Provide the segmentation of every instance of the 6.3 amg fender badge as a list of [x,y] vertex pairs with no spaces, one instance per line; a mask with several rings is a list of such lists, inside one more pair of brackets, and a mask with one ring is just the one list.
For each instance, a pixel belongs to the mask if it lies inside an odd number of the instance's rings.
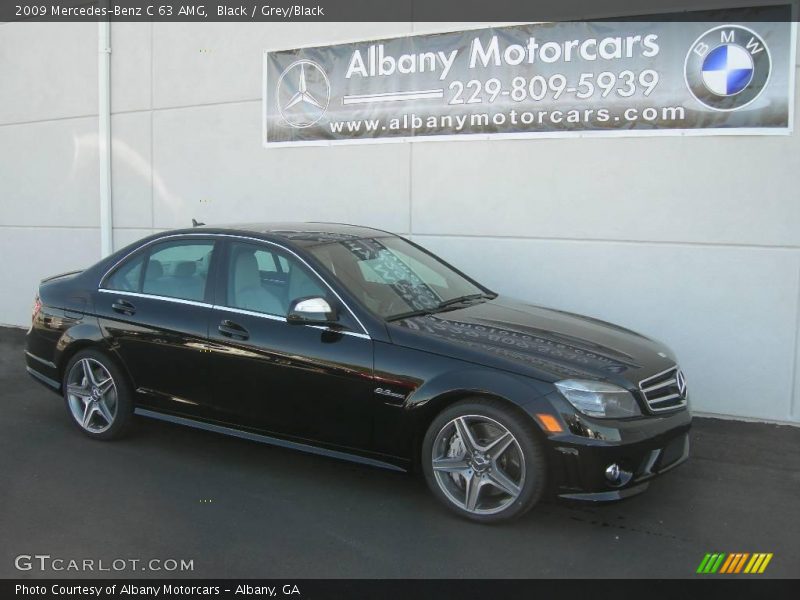
[[375,393],[381,395],[390,397],[398,399],[405,399],[406,395],[405,394],[397,393],[385,388],[379,387],[375,389]]
[[740,109],[752,103],[766,88],[771,73],[771,57],[765,41],[754,31],[741,25],[722,25],[708,30],[695,40],[686,56],[684,70],[686,85],[696,100],[708,108],[718,111],[732,111]]
[[312,126],[320,120],[326,112],[330,101],[331,87],[327,75],[321,66],[315,62],[307,59],[302,59],[294,62],[285,69],[279,78],[276,87],[276,102],[279,113],[283,120],[290,126],[294,128],[304,128]]

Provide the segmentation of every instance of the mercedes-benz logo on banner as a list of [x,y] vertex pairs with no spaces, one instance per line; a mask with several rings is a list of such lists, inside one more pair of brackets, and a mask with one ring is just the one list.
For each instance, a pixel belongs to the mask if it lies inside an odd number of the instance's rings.
[[720,111],[734,111],[747,106],[757,98],[765,88],[770,77],[771,59],[768,47],[762,38],[751,29],[738,25],[723,25],[708,30],[693,43],[686,57],[684,71],[686,83],[693,96],[706,107]]
[[295,128],[304,128],[315,124],[321,119],[327,110],[330,99],[330,83],[326,74],[322,67],[315,62],[306,59],[302,59],[294,62],[287,67],[279,77],[276,87],[276,101],[279,114],[288,125]]

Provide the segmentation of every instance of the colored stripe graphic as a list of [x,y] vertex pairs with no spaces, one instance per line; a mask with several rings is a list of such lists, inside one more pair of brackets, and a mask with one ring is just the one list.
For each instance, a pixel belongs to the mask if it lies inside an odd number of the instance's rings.
[[726,554],[724,553],[720,553],[719,556],[716,561],[711,568],[709,572],[713,574],[717,572],[723,561],[726,556]]
[[768,553],[767,555],[766,553],[764,560],[761,565],[758,571],[759,574],[764,572],[764,571],[771,560],[773,556],[773,553]]
[[748,574],[752,572],[752,570],[755,565],[760,559],[761,555],[757,553],[754,553],[751,558],[744,571],[744,573]]
[[741,559],[738,563],[736,567],[735,573],[739,573],[742,569],[746,561],[749,556],[749,553],[744,553]]
[[710,574],[716,573],[722,564],[727,555],[724,553],[715,553],[711,554],[706,554],[703,560],[697,570],[697,573]]
[[734,566],[739,555],[737,554],[730,554],[727,559],[722,566],[719,573],[726,573],[730,572],[730,569]]
[[738,574],[742,573],[747,574],[759,574],[764,573],[769,563],[773,557],[773,553],[706,553],[696,571],[699,574]]
[[708,553],[707,553],[703,559],[698,567],[696,572],[699,573],[704,573],[707,565],[712,555]]

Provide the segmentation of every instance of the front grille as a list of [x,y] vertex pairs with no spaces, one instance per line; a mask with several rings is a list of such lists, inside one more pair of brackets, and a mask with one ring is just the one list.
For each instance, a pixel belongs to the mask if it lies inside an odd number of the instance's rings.
[[654,412],[659,412],[677,409],[686,405],[686,384],[684,376],[678,365],[643,380],[639,382],[639,388],[650,410]]

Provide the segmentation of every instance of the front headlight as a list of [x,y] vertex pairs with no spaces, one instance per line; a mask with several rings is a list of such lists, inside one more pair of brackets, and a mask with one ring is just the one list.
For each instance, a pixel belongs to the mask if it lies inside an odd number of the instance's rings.
[[604,418],[624,418],[642,415],[637,402],[629,391],[616,385],[599,381],[585,380],[565,380],[554,383],[561,394],[579,411],[589,416]]

